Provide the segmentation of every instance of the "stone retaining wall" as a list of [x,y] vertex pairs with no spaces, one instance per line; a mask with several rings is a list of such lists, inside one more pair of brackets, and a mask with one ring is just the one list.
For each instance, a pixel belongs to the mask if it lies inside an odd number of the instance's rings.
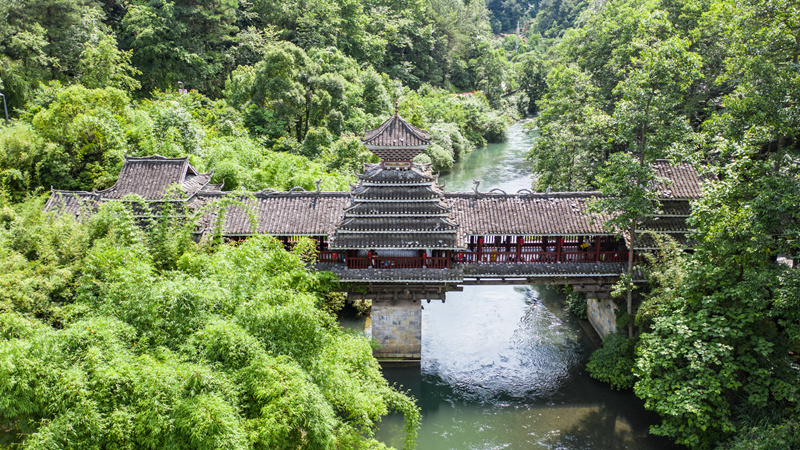
[[604,299],[588,298],[591,296],[587,294],[587,313],[588,319],[602,340],[609,334],[617,332],[616,321],[616,311],[618,307],[614,301],[610,299]]

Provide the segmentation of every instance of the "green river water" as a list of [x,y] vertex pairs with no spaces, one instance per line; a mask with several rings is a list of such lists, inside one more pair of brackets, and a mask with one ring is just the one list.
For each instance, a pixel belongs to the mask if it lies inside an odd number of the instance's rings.
[[[657,422],[657,416],[643,408],[642,402],[631,393],[614,391],[589,377],[584,368],[588,357],[598,344],[597,337],[587,324],[566,314],[563,297],[551,287],[533,286],[465,286],[463,292],[448,292],[446,302],[422,302],[422,361],[418,368],[384,368],[385,378],[409,391],[418,400],[423,416],[418,441],[419,450],[472,449],[675,449],[668,440],[648,435],[648,427]],[[480,192],[499,187],[509,193],[530,187],[532,177],[524,156],[533,138],[523,133],[519,122],[509,129],[507,142],[476,150],[465,157],[450,174],[440,177],[448,191],[471,191],[474,179],[481,179]],[[395,414],[385,417],[376,436],[395,448],[402,448],[402,416]],[[343,325],[364,330],[364,320],[344,320]]]

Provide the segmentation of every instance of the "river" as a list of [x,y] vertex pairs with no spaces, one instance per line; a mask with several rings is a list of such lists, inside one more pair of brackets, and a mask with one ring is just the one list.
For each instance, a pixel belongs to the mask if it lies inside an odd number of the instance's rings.
[[[588,357],[597,345],[597,338],[587,325],[564,312],[564,299],[554,288],[538,286],[465,286],[463,292],[448,292],[446,302],[422,303],[422,360],[419,367],[405,368],[386,367],[383,372],[387,380],[410,392],[418,401],[423,417],[418,439],[419,450],[577,449],[673,449],[669,441],[648,434],[648,426],[657,423],[657,416],[643,408],[642,401],[629,392],[618,392],[589,377],[584,368]],[[480,191],[499,188],[511,193],[523,188],[530,188],[531,176],[525,156],[533,138],[522,131],[520,122],[509,128],[507,143],[490,145],[467,154],[450,173],[440,178],[448,191],[470,191],[473,179],[481,179]],[[394,414],[385,417],[377,433],[377,439],[398,449],[402,448],[402,416]],[[364,321],[344,320],[344,326],[364,329]]]

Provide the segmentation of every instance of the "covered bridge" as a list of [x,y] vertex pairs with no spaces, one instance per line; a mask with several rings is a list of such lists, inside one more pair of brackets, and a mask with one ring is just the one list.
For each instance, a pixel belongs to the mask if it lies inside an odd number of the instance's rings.
[[[341,269],[450,269],[455,265],[500,264],[620,263],[627,260],[629,247],[619,234],[602,228],[608,217],[587,213],[588,204],[601,194],[597,192],[534,193],[526,190],[514,195],[499,191],[462,193],[445,192],[428,165],[417,164],[412,161],[431,142],[428,133],[413,126],[396,113],[377,129],[366,133],[364,144],[383,161],[367,165],[350,192],[306,191],[298,187],[288,192],[260,191],[240,199],[247,207],[233,207],[225,212],[222,235],[230,239],[241,239],[254,234],[271,234],[289,246],[301,235],[317,240],[320,262],[332,264]],[[173,202],[181,207],[196,211],[231,193],[222,191],[223,186],[210,184],[212,173],[200,173],[184,158],[146,157],[126,157],[118,181],[110,189],[94,192],[54,191],[44,208],[81,219],[94,212],[99,204],[106,201],[119,201],[129,194],[137,194],[149,203]],[[658,176],[667,181],[656,186],[662,203],[662,213],[644,220],[642,228],[669,233],[685,245],[688,232],[685,221],[690,212],[689,201],[700,197],[700,178],[690,165],[672,165],[665,161],[657,161],[654,166]],[[199,222],[198,232],[201,236],[210,234],[217,219],[207,212]],[[645,238],[637,243],[637,250],[650,250],[654,243]]]

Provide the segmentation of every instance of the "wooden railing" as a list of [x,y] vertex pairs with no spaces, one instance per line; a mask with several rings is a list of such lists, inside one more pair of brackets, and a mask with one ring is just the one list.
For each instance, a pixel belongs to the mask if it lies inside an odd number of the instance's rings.
[[472,252],[467,252],[457,253],[454,258],[455,262],[468,263],[501,263],[505,264],[510,263],[554,263],[558,262],[573,263],[618,262],[622,262],[627,261],[627,251],[598,252],[600,253],[582,251],[574,252],[563,252],[559,253],[555,252],[501,252],[482,252],[480,255]]
[[322,251],[318,253],[318,258],[317,258],[319,262],[331,262],[335,263],[342,262],[344,258],[344,252],[340,251],[341,252],[329,251]]
[[346,264],[348,268],[358,269],[371,268],[379,269],[381,268],[402,269],[424,268],[443,269],[449,267],[449,259],[445,257],[352,257],[346,259]]
[[599,257],[599,262],[627,262],[629,254],[627,250],[621,250],[619,251],[600,252]]
[[[543,252],[505,252],[498,251],[475,253],[477,252],[463,252],[453,253],[452,262],[465,263],[507,264],[512,263],[567,263],[626,262],[629,255],[626,250],[597,252],[593,251]],[[318,262],[338,263],[345,262],[348,268],[359,269],[374,268],[378,269],[383,268],[403,269],[424,268],[442,269],[450,267],[451,259],[446,257],[355,257],[345,258],[345,253],[341,251],[321,251],[318,256]]]

